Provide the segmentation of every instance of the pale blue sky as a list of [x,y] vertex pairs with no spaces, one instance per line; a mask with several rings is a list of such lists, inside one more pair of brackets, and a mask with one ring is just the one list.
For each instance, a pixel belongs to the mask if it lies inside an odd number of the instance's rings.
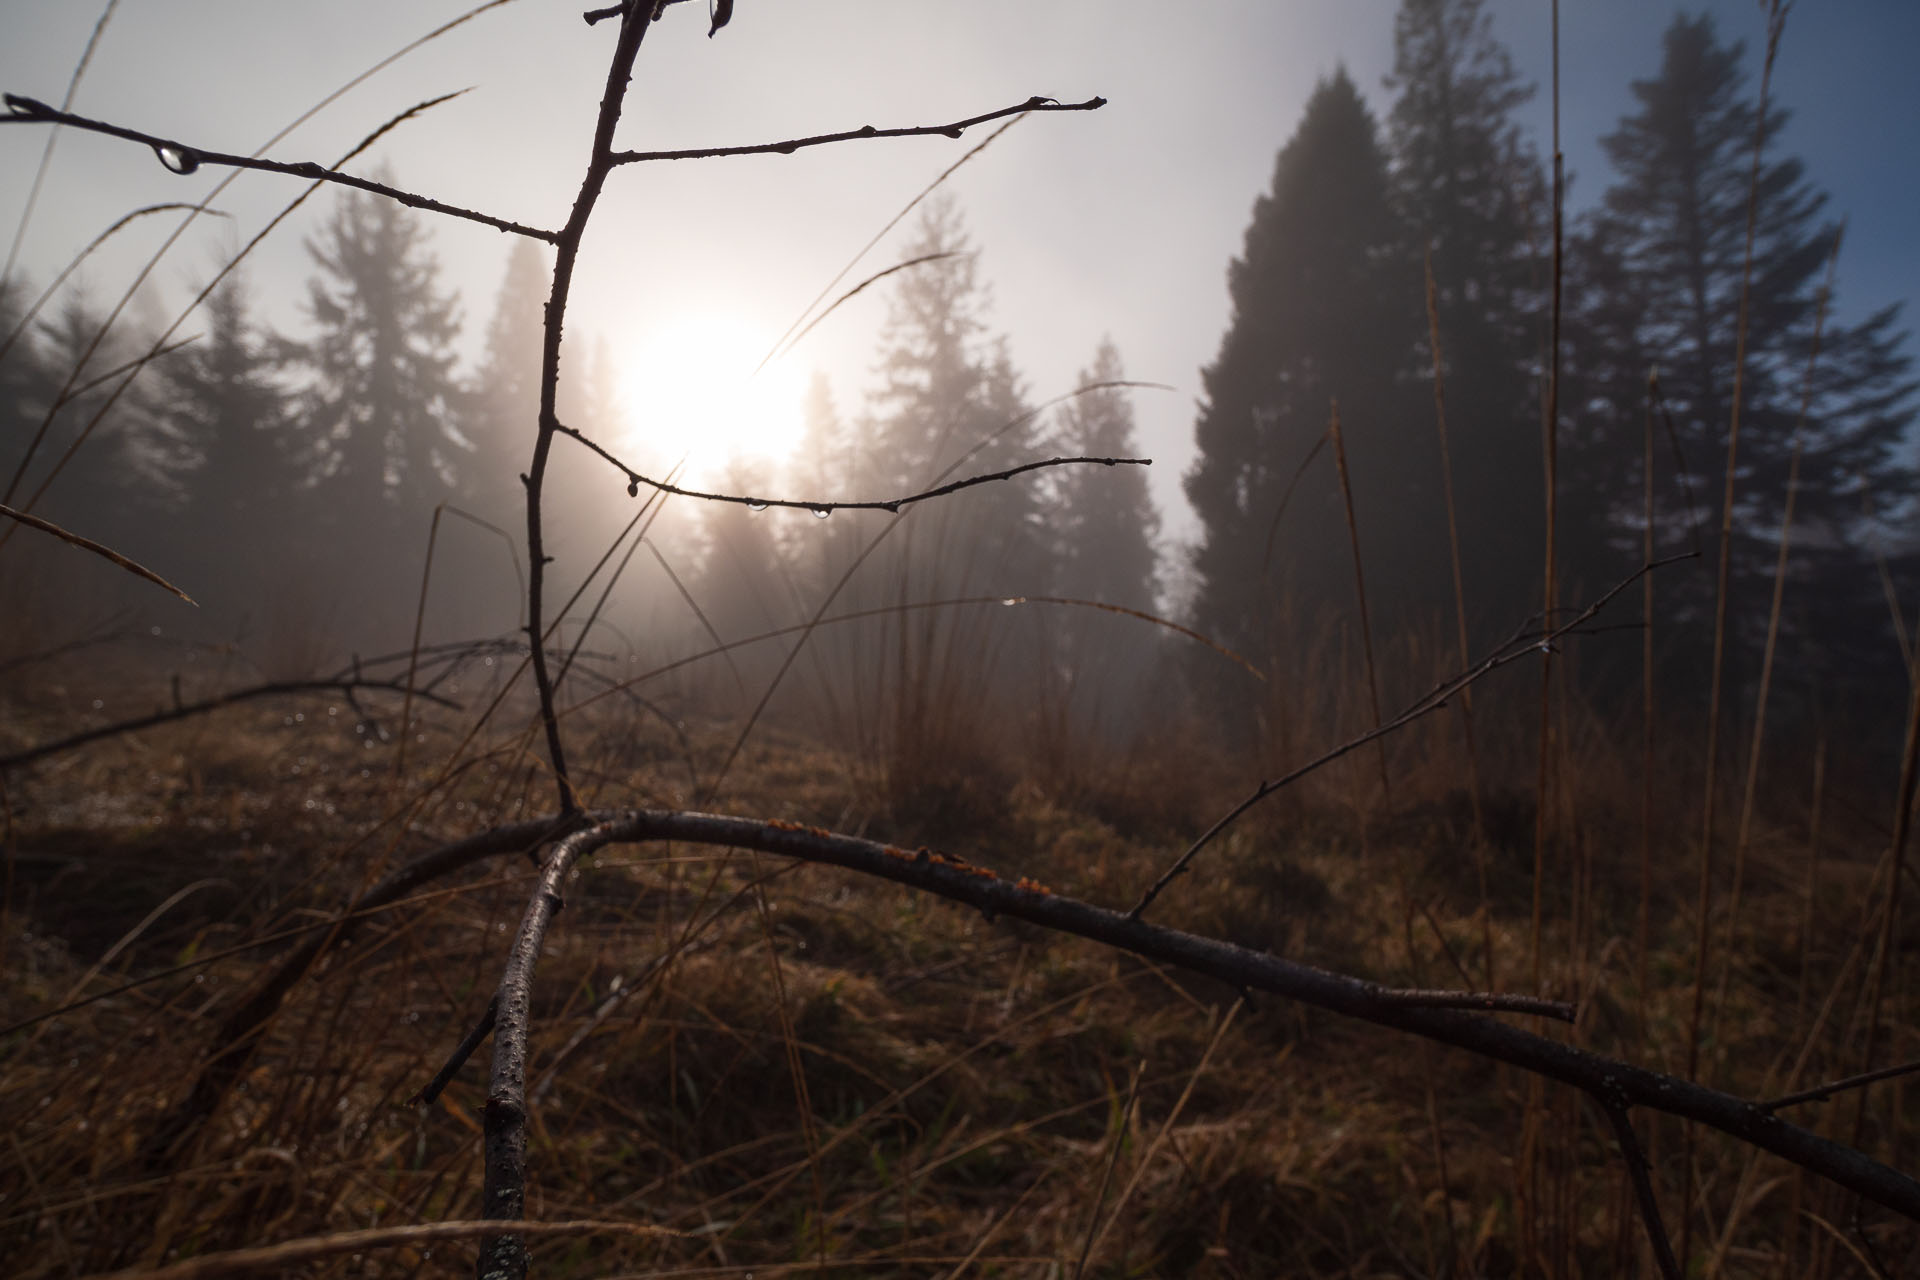
[[[1028,119],[953,181],[994,292],[994,313],[1036,400],[1067,391],[1105,333],[1115,337],[1132,375],[1177,387],[1138,399],[1143,448],[1155,456],[1154,489],[1176,536],[1192,532],[1178,483],[1190,459],[1194,397],[1228,319],[1224,271],[1314,81],[1343,63],[1378,110],[1391,57],[1392,0],[1213,0],[1181,6],[1135,0],[737,0],[734,24],[710,42],[699,4],[675,5],[642,54],[623,142],[643,147],[738,143],[859,126],[936,123],[1043,95],[1112,100],[1103,112]],[[615,176],[590,239],[571,332],[603,335],[618,353],[641,349],[689,309],[728,316],[749,332],[777,335],[846,261],[906,200],[982,135],[958,143],[939,138],[859,144],[803,154],[624,169]],[[522,0],[485,15],[365,84],[274,150],[277,158],[332,160],[377,124],[423,98],[472,86],[474,91],[396,133],[359,171],[390,162],[404,186],[522,220],[557,226],[576,185],[612,30],[584,26],[579,1]],[[320,5],[233,0],[125,0],[110,25],[74,108],[213,148],[247,152],[338,83],[470,5],[456,0],[334,0]],[[1803,0],[1793,11],[1778,71],[1778,99],[1795,113],[1786,141],[1852,222],[1839,293],[1851,315],[1920,293],[1920,257],[1911,246],[1920,195],[1920,88],[1908,65],[1920,42],[1920,3],[1909,0]],[[1631,105],[1629,81],[1653,74],[1673,5],[1650,0],[1567,0],[1563,7],[1563,131],[1576,204],[1595,199],[1607,179],[1596,142]],[[146,153],[116,140],[65,134],[21,257],[38,282],[122,212],[146,203],[199,196],[215,179],[171,177]],[[0,88],[58,102],[100,7],[77,0],[0,0]],[[297,189],[291,180],[248,174],[221,199],[236,227],[191,234],[155,278],[175,305],[232,235],[248,236]],[[863,297],[821,326],[794,359],[829,371],[844,404],[858,401],[884,305]],[[488,317],[507,247],[498,233],[449,223],[436,240],[449,280],[462,290],[472,339]],[[251,275],[274,321],[292,327],[308,266],[299,244],[327,205],[321,195],[261,252]],[[1541,92],[1528,113],[1547,152],[1548,3],[1494,0],[1497,27]],[[38,127],[0,127],[0,233],[13,229],[46,134]],[[165,232],[155,217],[87,273],[95,295],[106,297]],[[1709,3],[1727,36],[1747,36],[1755,74],[1763,13],[1752,0]],[[874,270],[899,258],[899,232],[868,261]]]

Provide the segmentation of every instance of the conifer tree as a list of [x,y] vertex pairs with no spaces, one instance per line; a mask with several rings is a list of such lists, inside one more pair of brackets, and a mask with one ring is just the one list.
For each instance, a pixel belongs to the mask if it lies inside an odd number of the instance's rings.
[[455,490],[460,464],[469,447],[456,422],[464,397],[455,379],[453,343],[459,328],[456,300],[441,289],[424,222],[396,202],[348,191],[307,250],[320,273],[309,284],[308,310],[319,332],[289,353],[312,372],[304,408],[323,495],[349,520],[389,526],[401,513],[420,514]]
[[[1494,38],[1484,0],[1403,0],[1395,25],[1395,67],[1387,86],[1399,92],[1388,118],[1395,198],[1407,226],[1412,258],[1431,252],[1449,442],[1467,607],[1482,641],[1507,634],[1538,605],[1544,523],[1538,357],[1542,339],[1547,265],[1541,252],[1548,199],[1539,161],[1512,116],[1534,93],[1516,72],[1506,49]],[[1432,356],[1424,342],[1414,375],[1430,380]]]
[[[1864,492],[1907,493],[1911,474],[1902,455],[1904,434],[1913,417],[1913,384],[1894,306],[1849,325],[1829,313],[1811,383],[1805,430],[1796,433],[1821,284],[1837,229],[1822,218],[1827,198],[1808,181],[1801,161],[1778,154],[1785,110],[1769,107],[1756,185],[1751,182],[1756,111],[1740,44],[1722,44],[1710,16],[1682,16],[1665,33],[1660,73],[1632,85],[1637,108],[1602,142],[1618,176],[1606,192],[1597,230],[1621,257],[1637,346],[1658,359],[1661,384],[1705,517],[1706,566],[1670,580],[1667,597],[1702,645],[1710,634],[1713,582],[1732,407],[1750,192],[1754,225],[1732,525],[1730,607],[1735,653],[1751,660],[1761,638],[1792,456],[1801,447],[1794,523],[1799,532],[1790,593],[1810,646],[1833,653],[1872,637],[1871,649],[1891,655],[1883,620],[1855,607],[1869,595],[1846,584],[1871,571],[1854,548]],[[1612,492],[1614,527],[1638,540],[1637,493]],[[1620,461],[1593,474],[1601,479],[1638,474],[1637,463]],[[1639,431],[1613,445],[1616,454],[1640,454]]]
[[467,498],[482,517],[512,528],[523,518],[524,494],[516,476],[527,467],[538,417],[544,304],[549,286],[543,252],[531,240],[515,236],[487,330],[485,346],[470,394],[470,410],[463,429],[473,445],[471,464],[465,469]]
[[424,221],[394,201],[348,191],[306,248],[319,273],[309,282],[308,311],[317,329],[307,342],[287,344],[286,361],[309,372],[299,408],[318,510],[319,550],[331,573],[316,574],[317,585],[332,587],[352,644],[389,643],[411,620],[433,507],[459,492],[460,468],[471,445],[458,429],[465,394],[455,376],[454,342],[459,326],[456,300],[441,288]]
[[27,288],[23,276],[0,279],[0,343],[12,342],[0,356],[0,443],[0,476],[11,476],[17,467],[38,420],[35,401],[44,381],[36,339],[32,326],[20,329],[25,313]]
[[1406,238],[1391,203],[1387,161],[1372,118],[1347,75],[1340,70],[1317,87],[1295,134],[1279,154],[1271,192],[1257,200],[1242,252],[1228,270],[1233,317],[1216,359],[1202,374],[1206,393],[1195,432],[1199,454],[1184,483],[1203,530],[1194,555],[1196,624],[1214,638],[1262,663],[1331,622],[1355,618],[1353,567],[1334,459],[1321,443],[1338,402],[1371,588],[1405,612],[1446,599],[1443,518],[1437,497],[1438,456],[1429,400],[1400,375],[1418,347],[1421,274],[1401,250]]
[[[1053,489],[1057,593],[1144,612],[1157,609],[1157,539],[1160,525],[1143,468],[1082,466],[1060,471]],[[1136,724],[1143,684],[1157,660],[1156,638],[1135,624],[1109,614],[1074,611],[1058,625],[1060,666],[1067,683],[1068,726],[1095,740],[1108,740]],[[1066,402],[1057,415],[1053,444],[1063,456],[1137,457],[1134,417],[1126,388],[1103,386],[1126,377],[1118,349],[1108,338],[1099,345],[1093,365],[1079,375],[1083,393]]]
[[[949,255],[902,275],[882,337],[881,387],[872,399],[858,483],[880,497],[922,489],[945,477],[1003,469],[1034,458],[1039,433],[1003,340],[986,335],[986,291],[978,279],[977,254],[968,241],[957,207],[949,201],[931,201],[904,258]],[[957,588],[964,579],[1002,591],[1044,592],[1048,579],[1038,491],[1033,485],[995,484],[972,490],[917,520],[918,572],[927,583]]]
[[[123,396],[88,437],[73,469],[50,491],[42,510],[51,518],[110,544],[133,545],[128,539],[173,505],[177,494],[170,481],[170,442],[142,410],[139,397]],[[75,287],[64,296],[53,316],[37,320],[29,396],[31,430],[37,431],[49,408],[55,408],[48,431],[15,499],[24,500],[80,436],[121,379],[107,376],[134,355],[134,344],[109,333],[105,341],[95,342],[107,319],[91,306],[83,289]],[[12,474],[30,439],[19,438],[20,453],[7,459]]]
[[250,322],[244,280],[233,275],[209,296],[204,312],[205,332],[200,341],[160,362],[155,393],[149,396],[154,418],[171,445],[171,470],[180,490],[180,526],[173,541],[201,568],[200,600],[205,607],[245,611],[247,597],[258,590],[271,561],[269,547],[302,521],[290,508],[303,500],[302,478],[293,450],[288,397],[277,376],[277,364]]
[[[1155,608],[1157,584],[1155,541],[1160,525],[1143,469],[1075,467],[1060,471],[1053,495],[1058,510],[1053,519],[1058,549],[1057,588],[1063,593],[1141,610]],[[1080,387],[1100,387],[1070,399],[1059,411],[1055,432],[1058,450],[1067,456],[1137,457],[1133,411],[1124,388],[1099,385],[1125,380],[1125,370],[1118,350],[1109,338],[1101,343],[1092,366],[1080,375]]]
[[[1048,663],[1046,636],[1034,612],[927,607],[956,597],[1046,595],[1052,584],[1052,567],[1038,486],[1017,481],[984,485],[910,509],[903,525],[863,568],[850,604],[899,606],[901,611],[869,633],[882,691],[878,733],[893,802],[926,818],[966,811],[953,792],[972,762],[982,766],[996,754],[990,739],[1033,706]],[[1038,457],[1038,429],[1003,340],[988,338],[976,257],[952,203],[934,200],[902,256],[949,255],[902,274],[894,293],[878,366],[881,382],[862,427],[855,485],[861,496],[892,497],[965,475],[1003,469]]]

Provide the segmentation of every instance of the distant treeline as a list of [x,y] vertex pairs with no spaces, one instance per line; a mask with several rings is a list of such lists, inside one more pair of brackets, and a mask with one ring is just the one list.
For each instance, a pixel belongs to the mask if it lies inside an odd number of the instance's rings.
[[[987,621],[974,598],[1053,595],[1174,614],[1278,678],[1359,643],[1351,527],[1357,534],[1376,640],[1422,635],[1455,667],[1554,607],[1578,607],[1652,558],[1697,548],[1700,558],[1657,575],[1653,623],[1662,678],[1685,696],[1702,688],[1713,641],[1721,528],[1728,529],[1727,648],[1736,682],[1755,680],[1766,647],[1783,526],[1793,513],[1778,629],[1779,684],[1803,707],[1882,706],[1906,681],[1900,589],[1913,580],[1911,541],[1886,539],[1912,513],[1914,382],[1896,309],[1848,320],[1824,293],[1840,227],[1797,160],[1778,154],[1785,109],[1770,103],[1761,131],[1751,59],[1703,17],[1676,17],[1629,113],[1603,141],[1612,169],[1602,198],[1554,238],[1554,179],[1515,113],[1535,95],[1492,34],[1483,0],[1403,0],[1384,126],[1341,70],[1319,84],[1227,273],[1233,318],[1205,378],[1186,490],[1201,523],[1196,542],[1167,555],[1138,469],[1072,468],[979,488],[906,517],[842,512],[827,520],[717,505],[646,567],[655,616],[721,641],[848,610],[893,609],[886,621],[815,643],[804,664],[831,718],[879,749],[962,750],[927,727],[986,687],[1067,725],[1119,727],[1177,670],[1243,729],[1276,714],[1217,653],[1172,665],[1144,628],[1068,605]],[[536,417],[545,260],[529,241],[514,247],[475,369],[457,367],[458,301],[440,280],[422,218],[396,204],[348,191],[312,238],[304,338],[256,325],[241,276],[212,292],[198,340],[158,358],[102,416],[137,343],[109,336],[82,290],[70,289],[0,357],[0,459],[14,506],[48,486],[41,512],[179,577],[216,627],[258,637],[277,627],[345,647],[405,641],[435,507],[473,516],[437,552],[432,629],[442,638],[506,632],[519,614],[511,551],[526,529],[521,486]],[[823,381],[808,396],[806,436],[782,475],[739,466],[730,487],[814,499],[878,499],[1056,454],[1137,454],[1128,391],[1096,388],[1040,413],[985,314],[978,262],[951,203],[924,214],[878,345],[878,387],[844,416]],[[581,453],[552,504],[564,582],[586,573],[632,508],[619,474]],[[610,446],[623,439],[610,354],[580,360],[570,341],[559,417]],[[1639,677],[1640,595],[1636,588],[1577,649],[1581,680],[1600,691]],[[729,677],[751,704],[792,643],[734,657]],[[1124,381],[1121,355],[1107,342],[1095,349],[1082,386]],[[15,331],[30,293],[18,279],[0,287],[0,336]],[[1549,438],[1556,587],[1546,600]],[[1736,400],[1740,436],[1730,492],[1725,478]]]

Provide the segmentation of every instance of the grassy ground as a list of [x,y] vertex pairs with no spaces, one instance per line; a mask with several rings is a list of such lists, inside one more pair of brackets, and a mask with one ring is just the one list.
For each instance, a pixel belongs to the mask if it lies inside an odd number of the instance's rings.
[[[1463,1055],[1202,981],[828,870],[678,846],[611,850],[579,874],[541,964],[528,1088],[535,1102],[529,1218],[621,1220],[646,1232],[534,1241],[536,1275],[945,1276],[1099,1276],[1651,1275],[1609,1130],[1579,1099]],[[432,1107],[409,1103],[485,1006],[533,875],[524,859],[487,863],[381,915],[320,963],[275,1019],[243,1079],[189,1146],[156,1160],[145,1142],[214,1051],[219,1019],[293,940],[402,856],[551,803],[528,736],[484,734],[426,800],[472,717],[427,713],[396,783],[397,706],[320,697],[254,704],[97,745],[9,778],[0,1065],[0,1237],[21,1276],[73,1276],[307,1236],[478,1216],[485,1049]],[[1534,807],[1526,789],[1490,783],[1480,836],[1438,721],[1397,749],[1392,804],[1369,793],[1370,758],[1277,803],[1229,835],[1158,909],[1161,921],[1392,983],[1463,987],[1498,986],[1530,989]],[[972,807],[927,832],[878,764],[776,728],[754,736],[715,807],[939,846],[1101,903],[1123,906],[1235,795],[1240,766],[1196,746],[1048,771],[1012,757],[958,789]],[[1803,800],[1783,784],[1750,843],[1739,918],[1708,979],[1701,1078],[1761,1098],[1858,1069],[1875,860],[1886,844],[1866,809],[1829,801],[1814,863]],[[1540,986],[1580,1004],[1579,1044],[1681,1072],[1693,982],[1694,796],[1671,776],[1659,790],[1646,953],[1641,953],[1640,793],[1628,754],[1570,718],[1571,777],[1552,821]],[[1707,1137],[1695,1144],[1695,1271],[1742,1276],[1848,1275],[1907,1265],[1916,1237],[1771,1160]],[[606,704],[571,725],[592,805],[686,805],[731,744],[735,725]],[[165,682],[98,656],[13,679],[0,750],[164,703]],[[1905,1092],[1882,1086],[1859,1122],[1855,1094],[1794,1115],[1897,1163],[1912,1152]],[[428,1275],[471,1268],[471,1242],[370,1249],[284,1270],[301,1275]],[[1642,1117],[1670,1223],[1678,1219],[1683,1135]],[[1877,1061],[1915,1056],[1913,1027],[1899,1022]],[[475,666],[463,698],[486,694],[498,672]],[[1911,1007],[1898,970],[1891,1008]]]

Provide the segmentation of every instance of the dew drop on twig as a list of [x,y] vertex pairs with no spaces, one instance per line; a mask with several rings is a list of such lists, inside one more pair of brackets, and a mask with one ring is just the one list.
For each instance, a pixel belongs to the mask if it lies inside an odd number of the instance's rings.
[[173,173],[184,176],[196,172],[200,164],[200,160],[197,154],[189,149],[170,145],[155,145],[153,149],[160,162]]
[[756,513],[766,511],[769,505],[763,501],[751,501],[746,504],[749,510]]

